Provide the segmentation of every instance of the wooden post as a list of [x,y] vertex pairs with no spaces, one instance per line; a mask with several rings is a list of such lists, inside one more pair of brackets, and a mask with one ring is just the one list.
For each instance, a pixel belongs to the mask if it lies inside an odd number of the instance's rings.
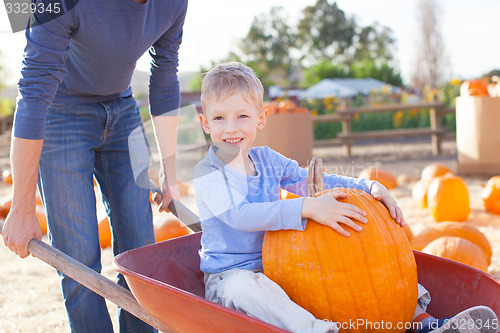
[[432,107],[431,109],[430,107],[430,121],[431,129],[437,132],[431,134],[432,150],[433,155],[436,156],[441,154],[441,133],[437,133],[438,130],[441,129],[441,115],[436,107]]
[[[342,134],[350,134],[351,132],[351,123],[352,117],[349,113],[342,121]],[[344,143],[343,145],[344,149],[344,156],[349,157],[351,156],[351,143],[348,138]]]

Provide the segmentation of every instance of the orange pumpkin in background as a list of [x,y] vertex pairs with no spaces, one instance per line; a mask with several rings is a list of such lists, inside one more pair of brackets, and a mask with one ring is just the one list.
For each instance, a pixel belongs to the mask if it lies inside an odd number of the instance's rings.
[[0,202],[0,217],[5,219],[7,216],[9,214],[12,203],[12,199],[10,198],[6,199],[5,199]]
[[39,223],[39,225],[43,235],[47,234],[47,220],[45,211],[43,206],[37,204],[36,207],[35,214]]
[[274,100],[272,101],[267,101],[263,102],[262,110],[267,110],[269,115],[273,114],[284,113],[307,113],[310,111],[306,108],[302,107],[296,105],[296,103],[290,100],[282,100],[280,101]]
[[490,178],[484,188],[483,187],[482,196],[483,200],[486,211],[496,214],[500,214],[500,175],[496,176]]
[[263,104],[262,109],[268,111],[268,114],[273,114],[277,113],[279,108],[278,103],[279,102],[273,101],[265,101],[267,102],[263,102]]
[[460,237],[468,240],[479,246],[485,255],[488,265],[491,261],[492,253],[491,245],[485,235],[478,229],[465,223],[447,221],[435,224],[424,229],[419,234],[415,235],[411,241],[411,246],[413,250],[421,251],[431,242],[438,238],[447,236],[452,237]]
[[434,162],[427,165],[422,171],[421,176],[421,180],[427,181],[431,181],[435,178],[444,175],[448,173],[453,173],[452,171],[446,164],[438,162]]
[[429,243],[422,251],[423,252],[445,258],[459,262],[476,268],[486,272],[489,265],[481,248],[469,240],[459,237],[454,237],[444,236],[436,239]]
[[294,110],[296,106],[296,105],[293,101],[289,100],[283,100],[279,102],[278,106],[280,110],[280,111],[289,112]]
[[106,248],[111,246],[111,242],[112,238],[111,230],[109,220],[105,210],[103,209],[102,209],[97,212],[98,223],[98,227],[99,239],[101,248]]
[[176,218],[171,218],[170,214],[162,213],[154,218],[153,223],[154,227],[155,239],[156,242],[160,242],[166,240],[190,234],[189,228]]
[[412,192],[412,197],[417,204],[422,208],[427,208],[427,194],[428,188],[430,184],[430,181],[425,180],[421,179],[421,180],[417,181],[413,187]]
[[388,189],[392,189],[398,187],[398,182],[396,176],[390,172],[381,168],[375,167],[365,168],[358,176],[360,178],[378,181]]
[[430,183],[427,194],[427,202],[429,212],[436,222],[447,221],[456,221],[461,222],[467,220],[471,210],[468,190],[465,182],[462,178],[449,173],[447,174],[436,178]]
[[463,96],[489,96],[488,87],[486,82],[480,79],[476,79],[472,80],[467,80],[462,83],[460,89],[460,95]]

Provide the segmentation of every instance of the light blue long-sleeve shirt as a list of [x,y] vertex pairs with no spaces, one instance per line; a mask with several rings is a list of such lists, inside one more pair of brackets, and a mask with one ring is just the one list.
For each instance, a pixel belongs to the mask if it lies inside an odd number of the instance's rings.
[[[247,176],[224,164],[215,153],[217,148],[212,146],[207,155],[196,167],[194,173],[194,185],[198,209],[203,231],[201,242],[202,247],[199,253],[201,258],[201,270],[208,273],[218,273],[233,268],[256,270],[262,269],[262,244],[265,231],[285,229],[304,230],[307,222],[301,215],[303,198],[280,200],[280,188],[302,196],[307,196],[307,170],[298,166],[296,161],[289,159],[267,147],[250,148],[249,156],[255,165],[257,176]],[[369,193],[373,181],[336,175],[325,174],[325,184],[328,189],[338,187],[359,189]]]
[[[187,0],[148,0],[144,5],[131,0],[72,0],[76,3],[65,14],[41,24],[36,23],[26,31],[27,42],[19,85],[19,94],[14,125],[14,136],[29,139],[43,139],[45,131],[45,120],[48,107],[52,102],[73,104],[80,103],[98,102],[131,95],[130,82],[137,61],[148,48],[152,58],[150,82],[149,88],[151,113],[156,116],[179,108],[180,100],[180,91],[177,75],[178,51],[182,38],[182,30],[187,8]],[[45,15],[39,20],[47,20]]]

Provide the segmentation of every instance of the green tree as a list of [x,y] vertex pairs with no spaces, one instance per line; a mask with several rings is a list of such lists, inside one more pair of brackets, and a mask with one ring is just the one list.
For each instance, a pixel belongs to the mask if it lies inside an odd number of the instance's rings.
[[312,64],[318,61],[335,59],[337,61],[344,62],[349,58],[345,51],[353,45],[356,33],[356,24],[354,19],[347,17],[343,11],[339,9],[336,3],[331,4],[326,0],[319,0],[312,6],[307,7],[302,11],[303,16],[298,23],[298,39],[302,47],[302,58],[306,63]]
[[350,66],[349,71],[349,76],[356,78],[373,78],[388,83],[392,85],[401,87],[403,84],[402,78],[400,74],[394,67],[390,66],[387,62],[383,62],[379,64],[373,59],[366,59],[355,63]]
[[393,46],[395,42],[391,29],[376,22],[372,24],[373,25],[358,28],[358,32],[356,35],[356,41],[354,45],[354,54],[352,58],[353,62],[363,61],[369,59],[373,60],[378,63],[387,63],[392,61],[394,50]]
[[269,14],[262,14],[254,18],[250,28],[246,36],[240,43],[240,49],[243,54],[241,58],[244,62],[252,67],[260,76],[263,81],[268,81],[280,84],[287,84],[295,64],[295,60],[292,54],[295,48],[295,42],[296,36],[288,24],[289,19],[285,10],[281,7],[271,7]]

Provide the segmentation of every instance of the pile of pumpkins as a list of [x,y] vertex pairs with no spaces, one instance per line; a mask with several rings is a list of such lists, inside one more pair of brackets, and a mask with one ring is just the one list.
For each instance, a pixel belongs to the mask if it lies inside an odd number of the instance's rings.
[[268,111],[268,115],[274,114],[293,113],[308,113],[309,111],[307,108],[301,107],[294,102],[290,100],[284,99],[286,100],[282,100],[264,101],[262,109]]
[[497,76],[493,76],[490,82],[480,79],[467,80],[462,83],[460,87],[460,95],[463,96],[496,97],[500,97],[500,80]]
[[[465,181],[460,177],[456,175],[445,165],[441,163],[432,163],[424,168],[420,180],[414,185],[412,193],[413,198],[420,207],[428,209],[436,224],[425,229],[411,240],[411,244],[413,249],[457,261],[487,272],[491,259],[492,253],[490,244],[484,234],[476,228],[466,223],[470,213],[470,204],[469,193]],[[483,190],[482,195],[486,211],[500,215],[500,177],[496,176],[490,179]]]
[[[155,241],[158,242],[177,237],[183,236],[190,233],[189,228],[176,218],[172,218],[170,214],[166,213],[161,213],[153,219],[153,221],[155,236]],[[111,231],[108,217],[104,208],[97,210],[98,227],[100,246],[106,248],[111,246]],[[37,191],[36,200],[36,216],[39,222],[40,228],[43,234],[47,234],[47,223],[46,214],[39,194]],[[0,218],[6,218],[10,210],[12,202],[12,198],[8,198],[0,201]],[[2,172],[2,182],[8,185],[12,185],[12,175],[9,169]],[[184,183],[179,183],[179,189],[181,196],[188,195],[189,191],[189,186]],[[94,187],[98,186],[94,178],[94,180]],[[153,203],[151,195],[149,200]]]
[[[435,255],[463,263],[487,272],[491,259],[492,253],[490,244],[484,234],[476,228],[464,222],[468,219],[471,209],[468,189],[464,179],[454,174],[449,167],[442,163],[435,162],[428,165],[422,170],[421,177],[414,185],[412,191],[412,196],[417,205],[429,212],[436,224],[425,229],[415,237],[409,226],[404,227],[410,242],[412,249]],[[495,176],[488,181],[483,190],[482,197],[486,211],[496,214],[500,214],[500,176]],[[360,173],[359,177],[378,181],[389,189],[398,187],[398,180],[391,172],[378,168],[367,168]]]

